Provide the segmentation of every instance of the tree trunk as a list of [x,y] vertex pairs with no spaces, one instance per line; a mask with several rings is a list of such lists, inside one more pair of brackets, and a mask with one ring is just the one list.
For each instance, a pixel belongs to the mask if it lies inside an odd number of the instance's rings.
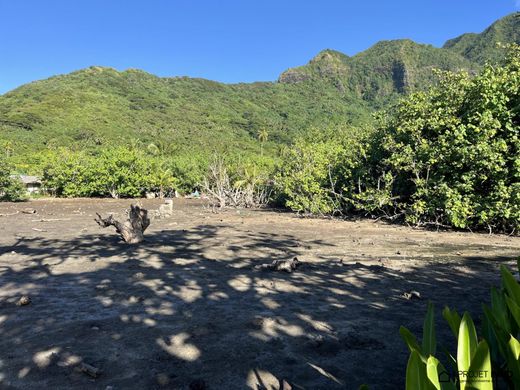
[[110,226],[114,226],[116,228],[116,232],[120,235],[125,242],[129,244],[136,244],[142,242],[144,239],[144,232],[150,224],[150,220],[148,217],[148,212],[146,209],[136,206],[131,205],[128,214],[128,218],[125,222],[120,222],[114,219],[112,215],[106,218],[103,218],[97,213],[98,218],[94,220],[103,228]]

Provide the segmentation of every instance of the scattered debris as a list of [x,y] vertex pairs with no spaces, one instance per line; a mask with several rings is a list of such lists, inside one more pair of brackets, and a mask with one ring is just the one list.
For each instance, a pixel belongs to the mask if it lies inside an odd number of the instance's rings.
[[94,378],[97,378],[100,374],[101,376],[102,371],[98,368],[86,363],[82,362],[79,366],[79,370],[84,373]]
[[30,297],[28,296],[23,296],[18,300],[17,305],[20,306],[24,306],[28,305],[32,302]]
[[17,211],[13,213],[1,214],[0,213],[0,217],[10,216],[15,215],[19,213],[19,211]]
[[420,293],[414,290],[409,291],[411,292],[404,292],[402,295],[402,297],[408,300],[417,299],[422,299]]
[[31,208],[26,208],[20,211],[23,213],[26,214],[36,214],[37,211],[35,209]]
[[259,270],[263,270],[284,271],[290,273],[297,269],[302,263],[296,256],[291,260],[275,260],[269,264],[264,264],[255,266],[254,269]]
[[171,199],[166,199],[164,204],[160,205],[158,210],[154,210],[152,216],[155,219],[168,218],[172,216],[173,212],[173,200]]

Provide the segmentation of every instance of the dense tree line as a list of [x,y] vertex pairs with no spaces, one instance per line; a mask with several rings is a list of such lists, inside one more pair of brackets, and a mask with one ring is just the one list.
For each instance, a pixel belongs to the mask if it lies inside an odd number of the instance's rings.
[[437,84],[425,92],[416,92],[403,99],[391,109],[379,114],[377,127],[360,141],[352,137],[346,137],[340,133],[318,139],[314,137],[299,139],[287,153],[278,178],[280,192],[285,198],[286,205],[294,210],[313,213],[339,213],[354,212],[400,220],[413,224],[428,224],[466,228],[485,228],[491,231],[512,231],[520,228],[520,48],[515,45],[509,47],[507,58],[502,65],[487,65],[475,78],[465,73],[439,72]]

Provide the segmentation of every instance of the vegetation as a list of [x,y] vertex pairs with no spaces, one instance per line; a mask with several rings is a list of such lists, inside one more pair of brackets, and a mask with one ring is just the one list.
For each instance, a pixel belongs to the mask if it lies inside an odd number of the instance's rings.
[[352,136],[346,136],[337,131],[335,135],[297,140],[294,147],[285,156],[278,182],[287,206],[294,210],[315,213],[338,213],[354,211],[370,215],[404,220],[409,223],[464,228],[486,228],[490,231],[516,231],[520,226],[520,142],[518,133],[520,122],[520,48],[512,45],[504,65],[486,65],[478,76],[471,78],[467,73],[438,72],[438,84],[423,92],[416,92],[403,99],[391,109],[381,114],[375,130],[359,140]]
[[0,201],[17,201],[25,199],[25,188],[20,180],[12,176],[12,167],[5,158],[0,156]]
[[268,82],[230,85],[206,80],[183,77],[161,78],[133,68],[120,72],[110,68],[96,66],[24,85],[0,97],[0,144],[3,154],[11,156],[18,169],[27,173],[38,173],[38,152],[66,147],[72,150],[94,151],[115,145],[128,145],[135,139],[146,145],[159,143],[170,144],[170,155],[193,155],[204,154],[206,159],[214,153],[259,152],[269,156],[277,155],[278,145],[288,145],[311,128],[363,125],[370,123],[373,110],[385,108],[410,91],[425,90],[434,79],[433,68],[452,71],[463,69],[473,72],[480,69],[482,61],[470,54],[479,52],[482,58],[494,61],[497,57],[496,40],[506,43],[518,42],[519,18],[511,15],[498,22],[476,39],[460,39],[448,42],[444,48],[436,48],[407,40],[383,41],[351,58],[334,50],[323,50],[305,66],[289,69],[280,75],[278,82]]
[[435,357],[437,348],[433,305],[429,303],[424,323],[422,346],[418,343],[414,335],[406,327],[401,327],[400,334],[410,350],[406,376],[406,389],[491,389],[500,381],[507,384],[509,388],[520,389],[520,286],[512,274],[502,265],[502,288],[491,288],[491,306],[483,305],[484,313],[481,332],[481,342],[477,337],[477,330],[468,311],[462,317],[455,311],[445,307],[442,313],[450,328],[457,342],[456,355],[452,355],[448,349],[444,349],[449,370]]
[[468,33],[447,41],[443,47],[444,48],[457,53],[472,61],[482,65],[490,61],[497,61],[501,59],[502,53],[497,44],[515,43],[520,44],[520,34],[519,30],[520,18],[520,13],[516,12],[497,21],[480,34]]
[[[221,203],[251,205],[259,202],[248,195],[248,200],[234,201],[238,194],[263,194],[267,188],[271,198],[300,213],[335,214],[357,213],[415,224],[514,232],[520,227],[520,170],[518,129],[519,123],[520,54],[518,46],[511,46],[506,62],[484,65],[474,60],[468,48],[490,47],[499,38],[515,41],[519,18],[513,14],[495,23],[484,33],[448,42],[443,50],[405,40],[381,42],[352,58],[328,49],[320,53],[308,65],[283,72],[278,82],[229,85],[199,79],[179,78],[159,78],[138,70],[119,71],[96,67],[26,85],[0,97],[0,139],[4,154],[20,171],[42,173],[45,186],[57,196],[90,196],[137,197],[151,191],[162,196],[176,190],[184,194],[203,187]],[[370,113],[379,107],[386,107],[370,120]],[[221,163],[211,164],[215,155],[221,156]],[[496,57],[483,49],[482,56]]]
[[154,192],[160,195],[164,195],[177,189],[178,181],[173,174],[174,170],[171,161],[163,158],[148,155],[138,149],[130,147],[116,147],[109,149],[103,149],[99,153],[91,154],[83,152],[72,152],[66,149],[61,149],[56,153],[49,154],[43,166],[43,181],[47,190],[57,196],[73,197],[108,196],[115,198],[124,197],[141,197],[147,192]]
[[224,207],[228,205],[235,207],[257,207],[267,205],[271,200],[271,196],[273,193],[272,182],[269,178],[269,174],[271,170],[269,166],[263,166],[254,161],[241,162],[237,165],[224,160],[221,156],[215,156],[208,167],[208,171],[204,179],[202,185],[202,189],[207,196],[213,201],[213,206]]

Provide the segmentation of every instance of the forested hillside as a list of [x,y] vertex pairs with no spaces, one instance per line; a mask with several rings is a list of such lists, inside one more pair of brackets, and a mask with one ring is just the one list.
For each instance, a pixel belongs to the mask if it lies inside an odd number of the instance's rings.
[[497,41],[505,43],[518,41],[519,19],[515,13],[497,22],[481,34],[466,35],[447,42],[443,49],[407,40],[383,41],[352,57],[332,50],[324,50],[304,66],[289,69],[281,74],[277,82],[270,82],[230,85],[207,80],[182,77],[162,78],[134,69],[123,71],[98,66],[26,84],[0,97],[0,143],[6,155],[23,170],[30,170],[38,164],[38,152],[65,146],[70,149],[93,150],[116,144],[126,145],[137,142],[148,144],[152,142],[166,145],[170,152],[179,154],[208,153],[215,151],[237,151],[255,154],[265,149],[266,156],[275,154],[280,144],[290,144],[294,138],[315,127],[356,126],[370,123],[372,112],[394,102],[402,95],[413,91],[426,89],[434,79],[433,69],[478,71],[485,60],[495,61],[498,57]]

